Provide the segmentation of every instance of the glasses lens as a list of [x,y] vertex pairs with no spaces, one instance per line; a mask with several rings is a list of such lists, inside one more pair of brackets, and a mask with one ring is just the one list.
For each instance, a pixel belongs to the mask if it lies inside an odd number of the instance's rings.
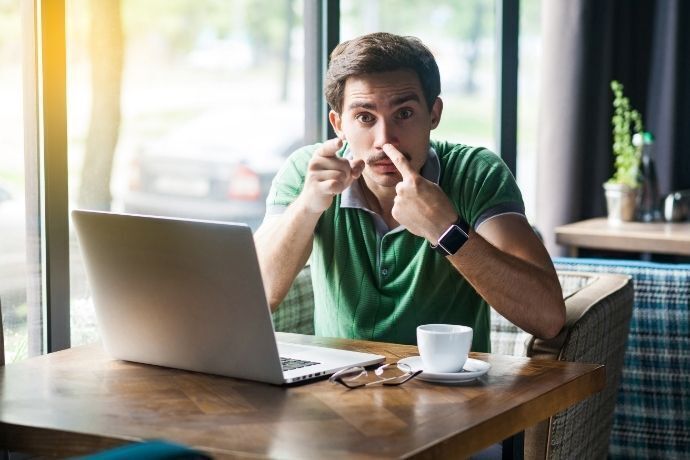
[[367,374],[366,370],[361,367],[353,367],[349,368],[343,369],[335,373],[331,376],[329,380],[333,382],[339,379],[349,381],[355,380]]
[[339,383],[351,389],[377,385],[393,386],[402,384],[418,375],[421,371],[413,372],[411,367],[404,363],[390,363],[383,365],[376,369],[374,373],[370,375],[363,367],[357,367],[347,368],[337,372],[331,376],[329,380],[334,383]]
[[375,370],[376,374],[380,379],[385,380],[389,379],[394,380],[404,377],[410,374],[411,368],[407,364],[403,363],[389,363],[391,364],[386,364]]

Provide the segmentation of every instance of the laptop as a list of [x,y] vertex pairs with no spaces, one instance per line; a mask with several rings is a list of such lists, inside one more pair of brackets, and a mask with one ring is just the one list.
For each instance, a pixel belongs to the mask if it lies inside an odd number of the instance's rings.
[[93,211],[73,210],[72,215],[93,298],[97,322],[105,349],[113,358],[137,362],[276,384],[287,384],[326,376],[346,367],[371,365],[385,361],[385,356],[320,347],[277,342],[260,272],[251,229],[243,224],[133,215]]

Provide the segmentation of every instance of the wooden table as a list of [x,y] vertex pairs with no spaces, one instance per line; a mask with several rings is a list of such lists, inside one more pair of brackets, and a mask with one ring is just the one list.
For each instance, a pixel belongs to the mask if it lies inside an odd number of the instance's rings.
[[605,218],[596,218],[559,226],[555,230],[557,244],[569,246],[570,250],[570,256],[577,257],[578,248],[584,248],[619,251],[624,251],[678,255],[690,256],[690,222],[679,223],[662,222],[656,223],[628,222],[611,223]]
[[[459,458],[485,448],[525,429],[604,388],[605,372],[601,365],[532,360],[528,358],[475,353],[471,357],[487,361],[493,365],[489,373],[473,383],[460,385],[431,384],[417,379],[397,387],[371,387],[353,390],[324,381],[289,388],[114,360],[106,356],[99,345],[79,347],[11,364],[0,370],[0,446],[13,450],[63,456],[83,454],[142,439],[162,438],[202,449],[217,458],[338,458],[359,459],[412,457],[425,458]],[[312,343],[384,354],[392,360],[416,354],[416,347],[381,343],[280,334],[282,339],[300,343]]]

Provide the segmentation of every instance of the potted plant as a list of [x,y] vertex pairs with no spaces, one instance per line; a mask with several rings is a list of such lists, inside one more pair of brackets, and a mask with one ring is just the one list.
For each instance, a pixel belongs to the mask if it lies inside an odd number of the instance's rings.
[[614,95],[613,104],[614,110],[612,121],[613,142],[612,146],[615,170],[613,175],[604,185],[609,220],[614,222],[627,221],[633,221],[639,194],[639,174],[641,151],[641,147],[633,144],[633,136],[637,133],[642,133],[643,129],[642,119],[639,112],[631,107],[628,98],[623,95],[623,85],[614,79],[610,84]]

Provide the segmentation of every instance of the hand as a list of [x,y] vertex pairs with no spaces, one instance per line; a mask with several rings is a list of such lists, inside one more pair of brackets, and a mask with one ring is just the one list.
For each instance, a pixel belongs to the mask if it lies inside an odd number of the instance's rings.
[[403,154],[390,144],[384,144],[383,150],[392,161],[402,176],[402,181],[396,185],[396,194],[392,211],[393,218],[413,234],[426,238],[431,243],[436,245],[439,238],[447,228],[457,220],[458,215],[451,201],[438,185],[425,179],[413,169]]
[[331,205],[334,196],[341,193],[351,185],[353,181],[359,178],[364,168],[365,164],[363,160],[348,160],[337,156],[337,152],[342,146],[342,142],[338,137],[327,141],[321,145],[314,154],[308,165],[304,187],[300,197],[307,210],[312,213],[322,213]]

